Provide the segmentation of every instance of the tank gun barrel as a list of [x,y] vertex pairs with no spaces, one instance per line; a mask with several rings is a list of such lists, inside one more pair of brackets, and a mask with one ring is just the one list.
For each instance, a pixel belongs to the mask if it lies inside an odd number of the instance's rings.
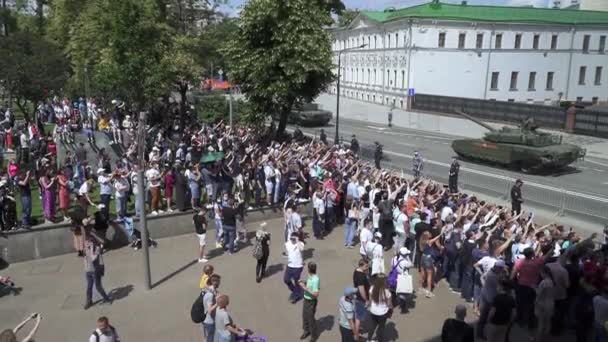
[[467,114],[460,110],[456,110],[455,113],[470,120],[487,129],[492,132],[496,131],[494,128],[487,124]]

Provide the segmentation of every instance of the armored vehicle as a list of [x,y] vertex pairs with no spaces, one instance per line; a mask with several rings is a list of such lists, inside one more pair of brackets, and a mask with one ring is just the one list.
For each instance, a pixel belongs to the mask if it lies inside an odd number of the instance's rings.
[[332,118],[332,114],[330,111],[319,109],[318,104],[314,103],[304,103],[295,107],[290,114],[288,119],[289,123],[298,124],[304,126],[323,126],[327,125]]
[[526,120],[519,128],[504,127],[498,130],[462,112],[456,112],[461,116],[471,120],[489,130],[482,139],[461,139],[452,141],[452,149],[461,157],[474,161],[497,164],[520,170],[527,173],[539,172],[543,170],[554,170],[563,168],[581,158],[585,156],[586,150],[574,145],[562,143],[562,136],[537,131],[538,125],[531,119]]

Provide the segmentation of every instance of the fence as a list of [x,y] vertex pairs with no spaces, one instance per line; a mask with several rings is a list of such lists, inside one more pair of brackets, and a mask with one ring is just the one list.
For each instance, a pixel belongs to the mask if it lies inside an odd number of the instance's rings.
[[[510,102],[475,99],[422,94],[416,94],[412,103],[412,108],[416,110],[445,113],[453,113],[457,110],[462,110],[476,118],[487,120],[519,124],[528,117],[533,118],[542,127],[561,129],[565,128],[566,118],[566,109],[561,107]],[[577,109],[576,114],[574,133],[598,136],[608,137],[608,112],[604,112],[582,109]]]
[[[572,214],[585,217],[599,224],[608,222],[608,198],[588,195],[565,189],[539,184],[520,176],[524,183],[523,191],[525,203],[551,211],[557,216],[563,216],[567,214]],[[516,179],[498,169],[492,173],[476,170],[472,170],[461,167],[458,182],[460,191],[477,193],[500,199],[506,203],[510,202],[510,190],[514,184]],[[432,161],[425,161],[423,172],[423,176],[445,184],[448,183],[449,165]],[[382,160],[381,164],[383,168],[399,170],[404,174],[411,175],[411,159],[393,156],[389,153],[383,153],[387,157]],[[374,149],[370,147],[362,147],[360,153],[361,158],[372,162],[374,158]]]

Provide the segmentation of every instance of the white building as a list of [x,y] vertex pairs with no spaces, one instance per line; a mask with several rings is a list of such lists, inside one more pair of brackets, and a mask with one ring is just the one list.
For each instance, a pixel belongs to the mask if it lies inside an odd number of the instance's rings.
[[[608,57],[606,43],[608,32],[608,12],[520,7],[479,6],[444,4],[435,0],[431,3],[395,10],[361,12],[347,28],[333,30],[334,62],[338,65],[338,50],[355,49],[341,52],[341,95],[365,101],[387,104],[394,103],[398,107],[406,107],[408,103],[408,89],[416,93],[495,100],[551,104],[563,100],[608,102]],[[335,84],[329,89],[335,94]]]
[[550,6],[557,8],[561,8],[578,9],[585,10],[604,11],[608,11],[608,0],[551,0]]

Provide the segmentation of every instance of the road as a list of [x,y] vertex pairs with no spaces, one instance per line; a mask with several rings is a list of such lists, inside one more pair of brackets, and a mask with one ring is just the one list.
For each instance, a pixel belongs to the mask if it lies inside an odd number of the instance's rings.
[[[497,197],[506,197],[513,180],[519,178],[524,181],[524,198],[541,205],[556,208],[561,208],[590,217],[595,223],[605,222],[608,217],[608,160],[590,157],[578,162],[562,172],[549,175],[531,175],[499,167],[460,161],[462,170],[460,179],[461,187]],[[356,134],[361,146],[371,147],[376,140],[384,146],[385,155],[391,160],[385,166],[409,171],[411,167],[411,157],[415,151],[419,151],[425,160],[424,175],[446,182],[449,164],[454,153],[451,147],[451,142],[462,137],[439,133],[396,127],[389,128],[380,124],[340,118],[340,136],[346,141],[350,141],[352,134]],[[308,134],[318,135],[321,128],[301,128]],[[336,129],[333,125],[324,128],[328,137],[333,137]]]

